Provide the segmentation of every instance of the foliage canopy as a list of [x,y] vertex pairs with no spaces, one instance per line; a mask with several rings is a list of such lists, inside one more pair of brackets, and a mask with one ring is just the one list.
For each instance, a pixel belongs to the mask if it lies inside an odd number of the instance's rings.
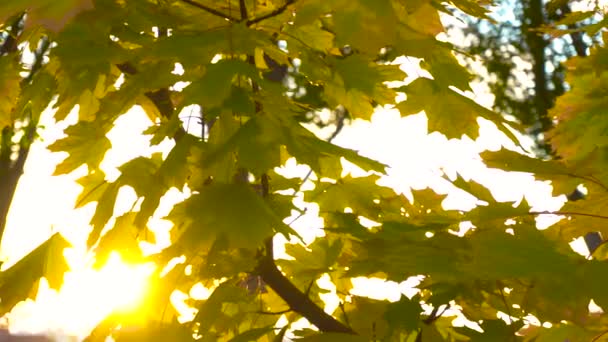
[[[303,317],[320,331],[306,329],[293,332],[304,341],[537,341],[590,340],[608,330],[605,314],[589,314],[589,301],[608,309],[606,250],[600,247],[589,260],[570,250],[569,242],[591,231],[606,232],[608,207],[608,149],[605,138],[608,79],[608,48],[596,43],[589,57],[567,60],[569,91],[559,98],[551,114],[557,124],[547,136],[559,159],[543,160],[508,150],[481,154],[489,166],[511,171],[528,172],[553,184],[555,195],[568,194],[582,184],[589,192],[584,200],[568,203],[558,214],[570,216],[547,230],[537,230],[532,212],[525,200],[518,204],[497,202],[482,185],[458,177],[453,184],[486,203],[466,213],[442,209],[443,197],[429,190],[414,191],[414,201],[376,182],[387,166],[313,135],[303,124],[317,121],[319,111],[329,111],[337,134],[347,119],[369,119],[376,106],[394,106],[404,116],[426,111],[430,129],[454,138],[479,136],[478,116],[491,121],[507,136],[517,141],[510,127],[520,127],[463,95],[473,76],[456,60],[452,46],[435,38],[443,29],[439,12],[448,15],[455,9],[479,18],[488,18],[487,0],[314,0],[234,0],[218,1],[196,0],[4,0],[0,5],[4,46],[11,42],[41,53],[38,64],[26,64],[21,57],[23,50],[4,48],[0,58],[0,124],[4,144],[10,144],[17,130],[37,122],[41,112],[51,104],[58,122],[78,107],[78,119],[49,150],[68,154],[55,170],[56,175],[71,173],[85,164],[88,173],[78,181],[83,188],[76,207],[97,201],[88,245],[95,248],[100,265],[113,249],[135,261],[152,261],[158,266],[146,304],[138,318],[110,316],[91,333],[90,340],[162,339],[191,340],[193,332],[205,341],[281,341],[292,323]],[[176,142],[168,155],[140,156],[120,166],[120,177],[110,182],[98,166],[112,145],[106,135],[117,120],[136,104],[150,117],[151,145],[168,139]],[[0,274],[0,311],[4,313],[27,296],[39,277],[44,276],[58,288],[66,266],[58,253],[67,243],[56,235],[17,264]],[[166,217],[173,222],[172,245],[155,255],[143,257],[137,242],[149,236],[147,224],[166,192],[174,187],[190,195]],[[399,282],[414,276],[423,276],[418,295],[391,303],[350,294],[352,277],[378,277]],[[307,244],[285,221],[295,209],[293,197],[302,191],[304,200],[319,205],[325,235]],[[178,325],[167,303],[174,289],[187,290],[198,281],[215,289],[208,299],[190,303],[199,310],[192,323]],[[309,166],[316,179],[311,190],[302,190],[303,179],[285,177],[274,171],[292,157]],[[130,186],[140,199],[130,212],[112,220],[119,188]],[[398,65],[399,56],[417,57],[428,74],[403,85],[406,75]],[[328,275],[341,303],[334,313],[324,313],[320,295],[328,291],[315,281]],[[177,114],[193,105],[200,109],[201,134],[186,132]],[[484,332],[451,326],[452,318],[441,315],[447,307],[457,307],[466,318],[479,323]],[[292,241],[285,246],[289,259],[274,256],[273,237],[280,235]],[[343,173],[342,158],[369,172],[367,176],[357,177]],[[528,314],[553,324],[551,328],[523,326]],[[169,261],[183,255],[187,260],[165,274],[160,272]],[[574,13],[566,19],[575,22],[601,13]],[[474,228],[457,235],[461,222],[472,222]],[[546,28],[551,34],[563,34],[561,26]],[[377,223],[371,228],[363,226],[363,218]],[[276,328],[281,316],[289,323]]]

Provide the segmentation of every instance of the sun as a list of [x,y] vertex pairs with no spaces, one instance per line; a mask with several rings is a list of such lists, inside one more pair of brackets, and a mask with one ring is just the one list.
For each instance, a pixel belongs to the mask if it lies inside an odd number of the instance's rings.
[[149,278],[156,268],[153,264],[129,264],[122,260],[118,253],[112,253],[105,264],[99,269],[94,269],[91,262],[85,262],[82,253],[73,248],[67,248],[64,253],[71,269],[64,275],[64,282],[59,291],[50,289],[46,280],[42,278],[35,300],[28,300],[17,305],[8,316],[11,332],[18,333],[22,332],[58,335],[64,335],[79,339],[85,338],[96,325],[111,313],[118,313],[122,315],[138,315],[138,309],[142,306],[148,286]]

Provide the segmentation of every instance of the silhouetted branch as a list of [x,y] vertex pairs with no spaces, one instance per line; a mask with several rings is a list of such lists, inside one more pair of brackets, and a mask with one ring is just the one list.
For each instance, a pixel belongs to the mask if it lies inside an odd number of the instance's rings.
[[249,26],[270,18],[274,17],[283,13],[288,7],[296,2],[296,0],[287,0],[284,4],[284,5],[266,14],[256,18],[252,18],[252,19],[246,21],[246,25]]
[[199,3],[195,1],[191,0],[180,0],[183,2],[200,9],[218,17],[220,17],[230,21],[238,21],[237,19],[233,17],[215,9]]
[[266,241],[265,254],[260,257],[255,272],[261,276],[264,282],[274,290],[288,305],[290,309],[300,314],[319,329],[324,332],[334,332],[355,334],[354,331],[327,313],[303,293],[279,271],[274,260],[272,237]]

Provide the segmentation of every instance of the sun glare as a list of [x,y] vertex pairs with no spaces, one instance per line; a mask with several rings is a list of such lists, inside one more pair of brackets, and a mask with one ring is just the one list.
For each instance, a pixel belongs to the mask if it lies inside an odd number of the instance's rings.
[[[8,318],[12,332],[19,332],[53,334],[61,333],[78,338],[85,338],[95,326],[108,315],[113,312],[137,315],[137,308],[141,305],[147,290],[148,278],[154,270],[154,266],[150,264],[132,265],[125,263],[117,253],[112,253],[104,266],[97,270],[92,267],[92,262],[83,263],[83,255],[74,249],[67,249],[65,253],[70,269],[65,275],[64,283],[59,291],[50,289],[46,280],[42,279],[35,301],[29,300],[21,303],[10,313]],[[49,331],[49,327],[53,327],[53,331]]]

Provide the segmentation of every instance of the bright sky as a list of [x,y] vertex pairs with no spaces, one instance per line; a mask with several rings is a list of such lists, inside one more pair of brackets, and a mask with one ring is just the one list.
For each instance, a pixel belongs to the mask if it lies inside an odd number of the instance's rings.
[[[43,281],[37,300],[22,302],[5,318],[14,332],[64,334],[82,338],[114,307],[129,307],[144,287],[146,275],[152,270],[144,266],[126,266],[116,255],[102,271],[93,271],[84,248],[89,221],[94,209],[94,203],[78,210],[73,210],[74,200],[82,189],[73,181],[85,173],[84,167],[71,175],[51,177],[54,167],[65,156],[48,152],[45,147],[61,136],[62,129],[75,122],[76,116],[72,114],[66,121],[56,124],[49,119],[49,114],[43,117],[42,141],[33,145],[12,206],[2,247],[2,259],[6,261],[5,267],[15,262],[58,230],[77,247],[65,252],[72,269],[66,276],[64,285],[59,293],[50,290]],[[371,123],[357,120],[343,130],[334,143],[357,150],[390,166],[387,176],[380,182],[406,194],[412,189],[432,188],[439,193],[448,195],[444,203],[445,208],[467,210],[475,206],[475,199],[459,190],[455,190],[442,176],[444,171],[452,177],[457,172],[467,179],[471,178],[491,188],[492,193],[498,201],[518,201],[525,197],[535,210],[557,210],[565,199],[550,197],[551,187],[547,183],[535,181],[532,176],[520,173],[507,173],[486,168],[477,154],[484,149],[498,150],[501,145],[515,148],[490,122],[480,119],[480,136],[476,141],[466,138],[459,140],[447,140],[442,134],[427,132],[427,120],[423,113],[402,118],[395,109],[380,109],[373,115]],[[134,109],[118,121],[109,135],[114,147],[106,156],[101,166],[112,181],[118,176],[117,166],[139,155],[149,155],[153,150],[148,147],[148,137],[138,134],[151,124],[140,110]],[[369,289],[374,288],[372,295],[387,294],[385,298],[397,299],[402,291],[411,294],[412,281],[407,284],[383,283],[378,280],[356,279],[355,293],[370,293]],[[165,197],[151,224],[165,243],[170,224],[160,219],[181,196],[175,191]],[[320,226],[314,205],[309,208],[308,217],[297,221],[294,226],[310,238],[315,234],[305,228]],[[127,211],[135,199],[135,194],[129,189],[123,189],[119,195],[116,214]],[[483,105],[490,106],[493,100],[483,85],[473,85],[475,93],[467,94]],[[416,59],[400,59],[400,63],[411,79],[423,74]],[[305,174],[308,169],[289,163],[288,171],[294,174]],[[172,145],[167,141],[158,150],[165,150]]]

